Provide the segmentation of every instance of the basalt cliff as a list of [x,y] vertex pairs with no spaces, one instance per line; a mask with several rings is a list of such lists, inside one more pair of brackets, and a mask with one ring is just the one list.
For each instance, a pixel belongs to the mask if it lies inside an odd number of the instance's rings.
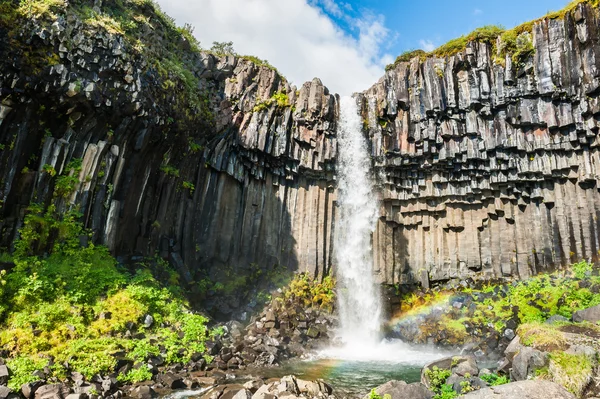
[[[0,154],[1,246],[11,248],[31,203],[78,211],[94,242],[106,245],[123,260],[157,254],[171,262],[187,285],[204,281],[227,282],[228,298],[207,298],[218,314],[252,308],[251,295],[237,295],[249,286],[255,295],[261,287],[256,281],[276,280],[281,271],[306,271],[318,277],[335,271],[336,181],[336,126],[340,100],[317,79],[294,88],[274,68],[256,58],[214,54],[197,49],[189,31],[178,28],[148,1],[70,1],[53,0],[33,9],[9,1],[1,5],[0,28]],[[514,277],[522,278],[584,258],[596,260],[600,252],[600,197],[598,193],[600,90],[599,9],[584,2],[561,16],[541,19],[518,37],[532,48],[520,58],[501,50],[500,39],[468,42],[465,48],[446,56],[419,56],[395,63],[373,87],[356,96],[364,118],[365,135],[369,140],[381,213],[374,236],[375,272],[383,284],[431,285],[453,279]]]

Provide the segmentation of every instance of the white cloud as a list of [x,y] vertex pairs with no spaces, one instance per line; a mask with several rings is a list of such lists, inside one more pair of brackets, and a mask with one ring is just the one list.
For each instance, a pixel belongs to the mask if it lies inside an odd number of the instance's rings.
[[383,16],[365,15],[359,18],[352,18],[342,13],[347,9],[344,3],[340,8],[334,0],[318,0],[331,14],[338,13],[356,30],[357,39],[343,31],[317,7],[304,0],[157,0],[165,12],[175,18],[178,24],[191,23],[195,28],[194,32],[203,47],[209,48],[213,41],[233,41],[235,50],[241,54],[250,54],[267,60],[297,86],[316,77],[320,78],[329,89],[342,95],[367,89],[383,75],[385,63],[394,57],[383,53],[382,48],[389,35]]
[[424,51],[428,52],[433,51],[436,47],[436,45],[430,40],[423,40],[423,39],[419,41],[419,44]]
[[342,11],[338,5],[334,0],[320,0],[320,4],[321,2],[326,11],[337,17],[341,17],[344,15]]
[[476,9],[473,11],[473,15],[479,15],[483,14],[483,10],[479,9]]

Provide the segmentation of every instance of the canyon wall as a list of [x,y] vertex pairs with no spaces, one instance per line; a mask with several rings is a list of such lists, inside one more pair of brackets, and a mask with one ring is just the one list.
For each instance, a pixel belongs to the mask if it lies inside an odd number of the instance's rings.
[[375,270],[382,282],[397,284],[429,283],[480,276],[485,278],[512,277],[522,278],[583,259],[597,260],[600,253],[600,201],[599,190],[600,160],[598,130],[600,123],[600,53],[598,9],[587,4],[581,4],[562,18],[540,20],[533,24],[532,34],[533,54],[517,62],[508,54],[499,60],[500,46],[470,41],[465,50],[448,57],[413,58],[410,62],[399,62],[374,86],[359,96],[368,132],[381,201],[381,216],[374,235]]
[[[215,296],[200,296],[223,315],[248,307],[245,301],[260,290],[258,283],[276,279],[285,271],[306,271],[317,277],[332,273],[336,210],[335,172],[338,99],[317,79],[294,88],[275,69],[252,57],[219,56],[199,50],[146,1],[128,3],[136,23],[134,37],[109,18],[121,2],[76,0],[45,13],[0,20],[0,182],[0,245],[10,250],[32,202],[55,206],[59,211],[78,210],[95,243],[105,244],[125,262],[156,254],[168,259],[191,289],[203,281],[227,283]],[[498,60],[500,46],[473,41],[454,56],[418,58],[395,64],[375,86],[357,95],[369,141],[382,213],[374,234],[375,274],[385,284],[435,284],[452,279],[512,277],[522,278],[582,259],[597,260],[600,249],[600,197],[598,193],[600,94],[598,10],[584,3],[561,18],[541,20],[532,25],[532,55],[516,61],[508,53]],[[228,301],[216,299],[230,293]]]
[[[107,246],[125,261],[158,254],[175,266],[183,280],[193,287],[200,281],[222,282],[215,299],[232,293],[229,302],[216,299],[214,305],[222,315],[246,306],[239,294],[258,293],[258,280],[276,279],[284,271],[306,271],[316,276],[330,273],[335,198],[333,175],[336,146],[337,99],[317,79],[294,88],[272,67],[244,58],[191,51],[185,37],[170,29],[150,5],[135,11],[149,21],[139,27],[143,44],[110,27],[79,16],[94,4],[96,15],[103,15],[118,4],[80,1],[34,18],[23,19],[23,24],[0,25],[0,150],[1,246],[11,249],[30,203],[54,204],[60,211],[76,209],[82,214],[81,220],[93,233],[93,241]],[[142,47],[158,52],[175,35],[178,53],[159,53],[154,61]]]

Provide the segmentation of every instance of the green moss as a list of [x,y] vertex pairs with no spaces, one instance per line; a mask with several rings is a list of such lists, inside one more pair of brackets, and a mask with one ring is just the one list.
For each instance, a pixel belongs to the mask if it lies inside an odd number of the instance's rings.
[[186,181],[185,180],[182,184],[182,186],[183,188],[189,190],[191,194],[192,193],[195,191],[195,187],[193,183]]
[[563,350],[567,348],[567,342],[563,333],[557,330],[555,326],[543,323],[534,322],[523,324],[518,328],[517,333],[521,338],[521,342],[525,345],[534,347],[534,348],[546,351],[559,350]]
[[548,368],[549,374],[554,382],[561,385],[578,397],[580,397],[592,378],[593,372],[593,362],[589,357],[583,354],[576,355],[563,352],[555,352],[550,354],[550,364]]

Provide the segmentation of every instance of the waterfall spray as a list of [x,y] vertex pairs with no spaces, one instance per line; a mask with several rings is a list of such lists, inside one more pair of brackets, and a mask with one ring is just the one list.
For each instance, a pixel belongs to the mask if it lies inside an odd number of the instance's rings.
[[379,290],[373,276],[373,263],[371,237],[377,219],[378,207],[372,184],[371,163],[362,129],[362,124],[355,98],[345,97],[340,100],[340,113],[338,129],[338,187],[339,221],[336,227],[337,232],[336,251],[339,311],[341,328],[340,335],[345,344],[351,347],[358,346],[363,347],[374,346],[380,341],[381,301]]

